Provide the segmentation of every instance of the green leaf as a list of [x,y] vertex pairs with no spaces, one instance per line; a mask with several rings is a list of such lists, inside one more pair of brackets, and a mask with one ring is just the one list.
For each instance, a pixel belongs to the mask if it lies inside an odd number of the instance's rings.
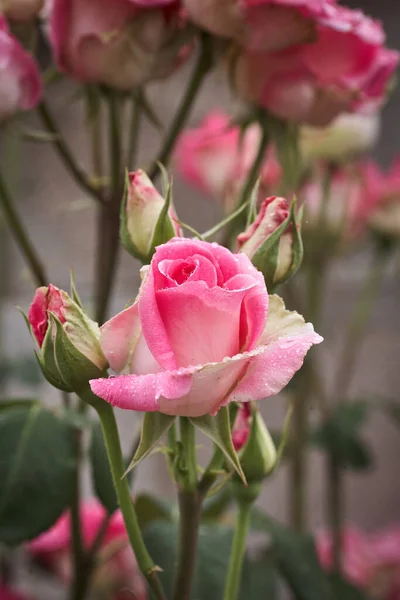
[[334,600],[327,577],[320,565],[316,552],[313,538],[309,535],[296,533],[272,519],[258,509],[253,509],[252,518],[252,527],[258,531],[264,531],[272,537],[272,551],[276,559],[279,570],[298,600]]
[[140,442],[136,452],[129,465],[126,473],[128,473],[142,461],[151,452],[162,437],[168,430],[175,420],[175,416],[171,416],[156,412],[150,412],[144,414],[141,432]]
[[135,498],[135,509],[139,524],[142,531],[154,521],[166,521],[170,522],[177,521],[178,513],[177,507],[174,513],[174,506],[155,497],[145,494],[141,494]]
[[231,465],[246,485],[246,479],[244,474],[237,454],[232,441],[230,419],[228,407],[222,407],[215,416],[205,415],[204,416],[190,419],[193,424],[216,444],[220,448]]
[[316,446],[332,455],[341,468],[346,468],[354,470],[365,470],[370,468],[372,464],[372,458],[369,450],[366,444],[360,436],[359,431],[367,416],[367,404],[360,402],[350,404],[344,404],[338,407],[329,420],[314,430],[311,435],[311,442]]
[[18,544],[39,535],[53,525],[56,520],[68,506],[73,482],[74,471],[76,467],[73,439],[70,425],[53,414],[37,406],[30,408],[12,409],[0,412],[0,541],[7,544]]
[[12,409],[19,408],[29,409],[36,405],[40,402],[36,399],[24,398],[0,398],[0,411]]
[[335,574],[332,574],[328,576],[330,582],[334,600],[335,599],[346,600],[368,600],[368,597],[359,589],[355,587],[339,575]]
[[100,423],[96,422],[92,426],[92,432],[90,448],[90,459],[93,477],[94,487],[96,495],[110,515],[118,509],[118,503],[116,493],[114,487],[106,449]]
[[[200,525],[196,565],[191,598],[195,600],[221,600],[223,596],[232,544],[233,533],[231,529],[214,525],[210,526],[206,525]],[[151,555],[155,561],[163,570],[160,575],[168,597],[171,597],[177,561],[177,551],[178,527],[174,524],[159,521],[151,523],[144,533],[144,540]],[[246,558],[244,563],[239,600],[260,600],[264,598],[274,600],[275,596],[276,573],[266,561],[252,563]]]
[[217,521],[221,519],[227,510],[230,506],[232,502],[232,495],[229,487],[224,487],[215,494],[216,495],[211,496],[204,501],[203,508],[201,518],[204,521]]

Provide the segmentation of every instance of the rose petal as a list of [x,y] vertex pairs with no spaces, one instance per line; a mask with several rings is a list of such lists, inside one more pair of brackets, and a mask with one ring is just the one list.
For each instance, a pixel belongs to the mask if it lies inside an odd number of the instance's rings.
[[100,328],[101,336],[100,341],[103,352],[109,363],[110,368],[119,373],[127,367],[130,362],[130,358],[141,334],[141,327],[138,309],[138,303],[136,302],[132,306],[124,310],[108,321]]

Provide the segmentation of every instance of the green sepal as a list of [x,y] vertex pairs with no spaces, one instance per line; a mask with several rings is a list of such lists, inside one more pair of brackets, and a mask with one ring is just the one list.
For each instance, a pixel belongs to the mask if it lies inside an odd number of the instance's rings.
[[72,298],[73,301],[82,309],[83,309],[83,305],[79,295],[76,288],[74,271],[71,268],[70,273],[70,294]]
[[215,416],[206,415],[190,419],[194,426],[197,428],[215,443],[222,451],[229,462],[246,486],[247,484],[246,478],[244,473],[237,453],[233,445],[232,438],[230,417],[228,407],[222,407]]
[[150,246],[150,249],[148,257],[148,261],[150,261],[155,251],[156,247],[167,242],[176,235],[169,211],[172,203],[172,180],[170,180],[168,187],[164,204],[156,224]]
[[59,371],[67,385],[71,387],[73,391],[79,394],[79,391],[86,387],[89,380],[100,378],[105,376],[105,371],[100,369],[73,345],[58,318],[51,312],[49,316],[55,328],[54,347],[54,355]]
[[175,416],[168,415],[158,412],[147,412],[144,416],[141,431],[141,435],[139,445],[126,471],[125,476],[142,461],[148,456],[162,437],[168,430],[175,420]]
[[129,173],[127,169],[125,172],[125,179],[124,188],[120,210],[120,230],[119,228],[120,241],[122,245],[128,253],[142,262],[145,263],[147,262],[147,257],[140,253],[136,246],[132,242],[131,237],[128,230],[127,221],[127,204],[129,189]]
[[69,393],[73,391],[70,385],[68,385],[60,371],[55,357],[54,340],[54,333],[51,321],[48,325],[41,349],[40,355],[35,353],[44,376],[51,385],[56,388]]
[[265,239],[265,240],[257,250],[251,260],[255,267],[263,274],[268,289],[272,289],[277,283],[275,280],[275,274],[277,270],[279,257],[280,239],[290,225],[291,221],[291,212],[289,212],[288,216],[274,232]]

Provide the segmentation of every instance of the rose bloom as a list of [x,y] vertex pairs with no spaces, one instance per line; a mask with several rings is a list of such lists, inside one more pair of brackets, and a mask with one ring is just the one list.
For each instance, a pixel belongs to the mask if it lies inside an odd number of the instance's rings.
[[117,89],[128,91],[151,80],[163,78],[169,75],[179,65],[187,54],[187,36],[178,1],[174,0],[153,2],[143,2],[132,0],[54,0],[50,14],[50,37],[58,67],[72,76],[83,82],[101,83]]
[[184,0],[184,4],[192,20],[204,28],[223,37],[231,38],[250,49],[268,51],[278,51],[297,44],[312,41],[316,35],[319,17],[323,14],[323,9],[326,4],[330,4],[332,0]]
[[393,163],[387,172],[383,172],[375,162],[369,161],[365,163],[363,169],[365,193],[370,203],[376,208],[371,215],[369,221],[372,230],[390,238],[400,239],[400,159],[398,158]]
[[[230,212],[235,208],[240,190],[254,162],[260,141],[261,133],[259,126],[255,124],[248,127],[242,136],[240,127],[232,124],[228,115],[218,111],[212,111],[204,119],[198,127],[185,130],[181,135],[178,141],[175,152],[175,165],[178,172],[186,181],[206,194],[218,200],[222,205],[226,212]],[[278,185],[281,177],[281,170],[272,148],[269,148],[260,176],[260,196],[270,195]]]
[[10,117],[18,111],[31,109],[38,103],[41,92],[41,83],[39,71],[34,60],[28,52],[26,52],[20,43],[9,31],[6,20],[0,14],[0,121]]
[[[400,600],[400,527],[396,526],[368,535],[352,526],[348,526],[342,532],[342,566],[345,577],[353,584],[367,592],[368,596],[376,600]],[[329,571],[333,568],[333,548],[332,539],[329,532],[323,531],[318,534],[316,540],[318,555],[322,566]]]
[[398,53],[384,48],[385,37],[381,25],[357,11],[329,3],[324,10],[324,18],[320,18],[315,41],[297,45],[280,52],[271,53],[256,51],[244,51],[237,57],[233,57],[234,77],[239,94],[249,101],[258,103],[278,117],[319,127],[326,126],[341,113],[377,109],[384,99],[388,85],[398,63]]
[[320,166],[313,171],[312,177],[303,187],[299,195],[304,207],[304,217],[302,223],[304,234],[317,231],[320,226],[320,214],[322,209],[325,213],[324,222],[326,229],[335,237],[342,239],[350,239],[358,237],[365,232],[371,215],[375,212],[378,200],[374,197],[366,194],[365,185],[364,164],[360,162],[346,167],[337,168],[332,175],[329,196],[323,209],[324,168]]
[[193,417],[217,413],[220,407],[229,403],[263,399],[276,394],[285,386],[300,367],[309,348],[322,340],[310,324],[306,324],[300,315],[286,311],[280,297],[268,295],[263,277],[245,254],[234,254],[218,244],[180,238],[175,238],[157,248],[149,267],[144,268],[142,285],[135,303],[102,326],[100,342],[113,370],[123,375],[90,381],[93,393],[120,408],[142,411],[159,411],[166,414]]
[[[105,597],[111,596],[116,600],[127,600],[133,596],[125,590],[132,590],[137,600],[146,600],[147,596],[145,584],[139,572],[133,552],[129,544],[127,535],[121,512],[117,510],[111,517],[101,546],[97,555],[98,565],[95,570],[92,582],[92,591]],[[47,532],[43,533],[27,545],[27,549],[30,555],[56,574],[64,583],[69,584],[72,580],[73,572],[70,513],[65,513],[58,520]],[[92,545],[106,516],[106,510],[97,500],[93,499],[82,503],[80,510],[83,543],[86,550]]]

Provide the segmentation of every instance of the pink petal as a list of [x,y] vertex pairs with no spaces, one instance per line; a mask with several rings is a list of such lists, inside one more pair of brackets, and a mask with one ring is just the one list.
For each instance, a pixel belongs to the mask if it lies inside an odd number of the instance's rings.
[[141,327],[138,309],[138,303],[136,302],[132,306],[124,310],[108,321],[101,327],[101,346],[104,354],[109,362],[110,368],[119,373],[129,364],[131,355],[136,345],[141,334]]

